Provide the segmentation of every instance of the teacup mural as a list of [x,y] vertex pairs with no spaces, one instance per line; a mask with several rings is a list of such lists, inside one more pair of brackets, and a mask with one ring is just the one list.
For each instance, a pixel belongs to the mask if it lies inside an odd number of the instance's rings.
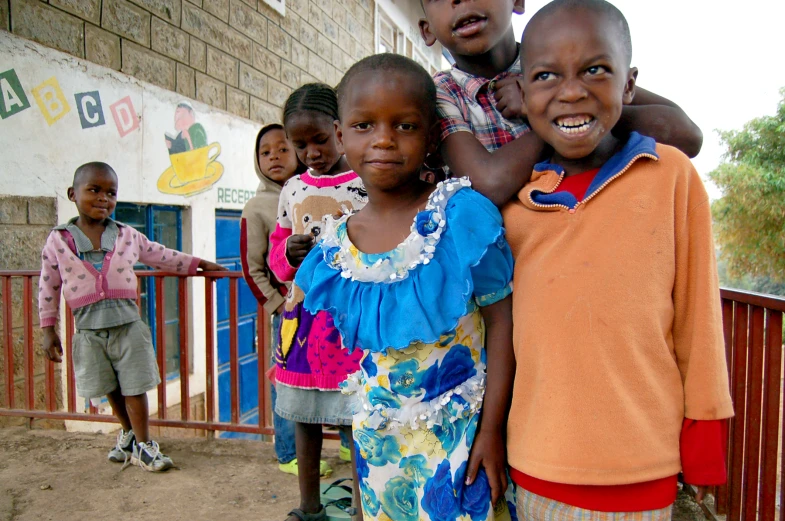
[[183,101],[178,104],[175,110],[175,129],[179,132],[175,135],[169,133],[165,133],[165,140],[169,153],[171,166],[165,170],[159,178],[157,184],[158,190],[163,193],[186,196],[193,195],[208,189],[219,180],[224,172],[224,167],[217,159],[221,151],[221,145],[216,142],[208,144],[207,134],[203,126],[196,121],[196,115],[190,103]]

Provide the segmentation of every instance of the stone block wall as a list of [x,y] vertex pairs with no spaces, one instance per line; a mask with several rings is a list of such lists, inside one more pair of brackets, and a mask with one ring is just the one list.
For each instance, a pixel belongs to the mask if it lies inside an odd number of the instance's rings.
[[335,85],[354,62],[373,53],[374,46],[374,0],[286,0],[286,16],[281,16],[261,0],[0,0],[0,30],[4,30],[126,74],[243,117],[266,123],[280,121],[281,107],[292,90],[305,83],[319,81]]
[[[27,198],[0,195],[0,270],[40,270],[40,254],[51,228],[57,224],[56,198],[42,197]],[[23,284],[21,278],[14,278],[12,283],[11,294],[12,343],[15,391],[14,392],[14,405],[23,409],[25,376],[24,367],[24,325]],[[41,350],[41,331],[39,326],[37,297],[38,293],[37,278],[33,278],[32,290],[33,300],[31,317],[33,326],[34,408],[45,409],[45,358]],[[0,398],[0,405],[7,406],[5,367],[6,360],[5,323],[0,320]],[[60,366],[56,366],[55,380],[57,384],[56,395],[58,408],[62,403],[62,391],[60,387]],[[5,309],[2,305],[4,293],[3,285],[0,285],[0,313],[4,313]],[[0,427],[9,421],[0,419]]]

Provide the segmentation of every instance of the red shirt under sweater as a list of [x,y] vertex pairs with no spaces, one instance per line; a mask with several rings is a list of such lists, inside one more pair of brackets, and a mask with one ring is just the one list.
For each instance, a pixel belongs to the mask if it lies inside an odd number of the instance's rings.
[[[629,512],[653,510],[667,507],[675,501],[677,490],[677,475],[646,482],[611,486],[574,485],[543,481],[511,468],[511,477],[517,485],[535,494],[569,505],[586,509],[607,512]],[[680,440],[682,470],[685,482],[696,485],[720,485],[726,482],[726,460],[725,449],[727,437],[727,420],[700,421],[684,418]],[[570,192],[578,201],[582,200],[599,170],[597,169],[564,178],[554,192]]]

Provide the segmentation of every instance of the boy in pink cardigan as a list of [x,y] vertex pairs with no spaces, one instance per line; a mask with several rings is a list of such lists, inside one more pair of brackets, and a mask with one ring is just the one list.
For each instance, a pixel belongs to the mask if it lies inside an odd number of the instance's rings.
[[114,170],[105,163],[93,162],[81,166],[76,170],[72,186],[68,190],[68,198],[76,204],[80,216],[51,231],[42,253],[42,268],[39,283],[39,316],[44,335],[43,350],[49,359],[58,363],[62,361],[62,345],[55,327],[58,315],[61,291],[74,314],[77,329],[73,339],[73,358],[78,395],[94,400],[105,395],[122,427],[115,446],[109,453],[108,460],[115,462],[129,462],[149,471],[165,471],[173,466],[172,460],[160,452],[158,444],[149,438],[147,392],[157,386],[160,381],[150,330],[141,319],[136,303],[137,280],[132,267],[138,262],[162,270],[180,274],[193,274],[199,269],[206,271],[226,271],[222,266],[165,247],[150,240],[143,234],[110,218],[116,205],[118,181]]

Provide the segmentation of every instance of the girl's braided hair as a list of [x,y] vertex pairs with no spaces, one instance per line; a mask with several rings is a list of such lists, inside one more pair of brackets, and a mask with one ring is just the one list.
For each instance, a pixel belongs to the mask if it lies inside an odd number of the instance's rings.
[[321,83],[310,83],[302,86],[295,90],[288,98],[284,106],[283,117],[284,125],[291,116],[299,112],[310,111],[321,113],[330,117],[334,120],[338,120],[338,102],[335,90],[327,84]]

